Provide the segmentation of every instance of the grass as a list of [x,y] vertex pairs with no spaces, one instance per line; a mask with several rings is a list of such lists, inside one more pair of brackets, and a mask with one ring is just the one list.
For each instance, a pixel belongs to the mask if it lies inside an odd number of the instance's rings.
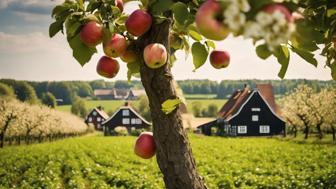
[[207,108],[210,104],[214,104],[217,105],[218,109],[218,110],[224,105],[227,100],[225,99],[211,99],[195,100],[188,100],[187,98],[187,107],[189,112],[192,112],[192,104],[195,102],[200,102],[201,104],[201,108]]
[[[27,189],[34,188],[110,188],[141,188],[152,189],[163,188],[162,176],[154,159],[144,160],[134,155],[133,148],[136,137],[104,137],[100,135],[66,139],[50,143],[36,144],[29,146],[7,147],[0,150],[0,188],[23,188]],[[336,182],[336,145],[301,144],[269,138],[227,138],[190,135],[190,139],[197,165],[197,169],[204,179],[209,188],[265,188],[280,189],[331,188],[335,188]]]

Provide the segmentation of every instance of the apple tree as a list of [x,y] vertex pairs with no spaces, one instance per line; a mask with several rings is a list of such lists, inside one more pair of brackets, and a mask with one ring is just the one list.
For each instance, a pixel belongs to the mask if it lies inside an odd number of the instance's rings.
[[206,188],[203,180],[196,170],[196,166],[186,134],[183,128],[179,107],[179,99],[174,88],[171,68],[176,59],[175,52],[182,49],[186,54],[191,53],[195,70],[205,64],[208,57],[212,66],[216,69],[221,69],[228,66],[230,58],[228,52],[216,48],[214,41],[224,40],[228,35],[241,36],[252,41],[256,48],[256,53],[262,60],[274,56],[281,66],[278,76],[284,78],[290,59],[290,54],[295,53],[314,66],[318,64],[314,54],[321,52],[326,58],[325,65],[330,68],[333,79],[336,79],[335,45],[336,41],[336,5],[334,1],[322,0],[318,1],[312,0],[135,0],[139,5],[138,9],[128,15],[123,11],[124,5],[131,0],[66,0],[63,4],[57,5],[52,12],[52,17],[56,20],[50,25],[49,32],[51,38],[59,32],[66,35],[67,40],[73,52],[74,58],[82,65],[86,64],[97,51],[101,42],[105,55],[99,61],[97,65],[97,73],[104,77],[112,78],[119,72],[119,66],[118,57],[127,64],[128,72],[128,79],[135,77],[140,77],[148,97],[153,124],[153,129],[156,146],[156,156],[159,167],[163,174],[164,181],[167,188]]

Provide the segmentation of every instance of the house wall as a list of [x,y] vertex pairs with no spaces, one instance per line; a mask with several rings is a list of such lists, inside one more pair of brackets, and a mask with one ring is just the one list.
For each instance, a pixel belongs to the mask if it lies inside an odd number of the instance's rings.
[[[96,130],[103,130],[102,124],[105,120],[99,113],[94,110],[90,112],[87,117],[85,121],[87,123],[92,123],[95,127]],[[95,113],[93,112],[96,112],[96,115],[94,115]],[[90,119],[91,117],[91,121]]]
[[[112,119],[105,123],[105,134],[109,135],[113,134],[115,128],[119,126],[123,126],[127,128],[128,131],[132,130],[132,128],[135,129],[147,128],[150,126],[144,122],[135,114],[130,110],[126,108],[124,109],[125,108],[121,109],[116,113]],[[124,114],[124,110],[128,110],[128,114],[125,112]],[[137,122],[137,121],[141,120],[141,123]]]
[[[231,127],[230,133],[237,136],[263,136],[278,135],[284,133],[285,126],[285,122],[284,122],[272,113],[270,109],[267,105],[262,98],[259,93],[255,92],[251,98],[245,105],[237,116],[228,121]],[[258,116],[258,121],[253,121],[252,118],[253,115]],[[243,127],[237,128],[240,126],[246,126],[246,133],[239,133],[245,130]],[[252,111],[252,108],[259,108],[261,111]],[[267,133],[267,126],[269,126],[269,133]],[[261,131],[259,126],[264,126]],[[260,133],[264,131],[266,133]]]

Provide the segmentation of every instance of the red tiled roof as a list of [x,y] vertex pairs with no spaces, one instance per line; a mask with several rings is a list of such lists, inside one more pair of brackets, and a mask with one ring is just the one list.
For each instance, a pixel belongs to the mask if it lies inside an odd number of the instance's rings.
[[273,88],[271,84],[257,84],[256,87],[258,91],[259,91],[262,96],[266,101],[270,107],[274,112],[278,113],[277,110],[277,104],[276,106],[273,90]]
[[223,118],[226,119],[230,118],[232,116],[239,110],[242,105],[248,98],[252,93],[248,86],[243,89],[244,90],[239,90],[235,91],[219,112],[218,115]]

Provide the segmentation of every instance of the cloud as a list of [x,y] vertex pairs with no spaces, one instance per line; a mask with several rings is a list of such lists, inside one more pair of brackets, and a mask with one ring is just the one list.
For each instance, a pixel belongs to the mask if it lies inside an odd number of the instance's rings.
[[6,54],[4,55],[12,54],[10,55],[17,54],[40,53],[49,53],[60,52],[64,51],[64,46],[66,46],[64,39],[60,38],[50,39],[46,34],[39,32],[24,34],[15,35],[2,32],[0,32],[0,54]]

